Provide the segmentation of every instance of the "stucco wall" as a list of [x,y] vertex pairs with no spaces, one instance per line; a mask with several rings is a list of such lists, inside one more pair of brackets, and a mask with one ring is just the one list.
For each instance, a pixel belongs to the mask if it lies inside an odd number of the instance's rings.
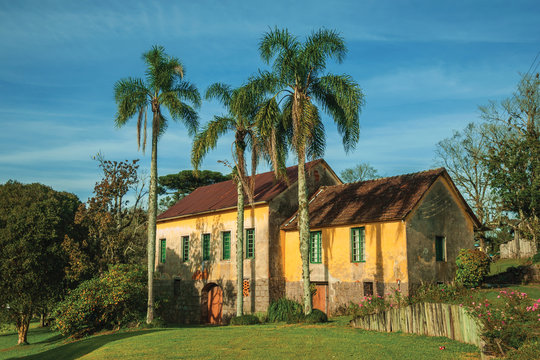
[[[292,216],[298,207],[298,188],[297,183],[293,183],[289,188],[273,199],[270,203],[270,217],[269,215],[270,239],[269,264],[271,287],[271,301],[285,296],[285,281],[283,271],[284,267],[283,262],[279,228],[285,220]],[[306,175],[308,191],[308,196],[313,195],[321,186],[334,185],[340,183],[333,173],[325,166],[319,163],[311,168]]]
[[[409,282],[412,290],[422,282],[448,282],[453,280],[455,272],[455,259],[460,249],[465,248],[472,248],[474,244],[473,222],[466,212],[461,202],[444,178],[439,178],[433,185],[417,208],[412,212],[407,220],[407,247],[409,270]],[[446,250],[446,261],[436,261],[435,240],[436,236],[445,236]]]
[[[373,283],[374,293],[381,295],[397,287],[397,281],[400,280],[400,287],[406,289],[408,281],[405,224],[401,221],[367,224],[355,224],[318,229],[310,229],[314,231],[321,231],[322,249],[322,264],[310,264],[311,282],[328,283],[328,308],[330,313],[334,312],[338,307],[346,305],[351,301],[359,301],[360,297],[364,295],[364,283],[369,282]],[[299,242],[298,231],[282,231],[281,235],[282,249],[281,255],[284,262],[283,272],[286,282],[287,297],[297,298],[301,293],[301,259],[299,249]],[[351,262],[351,228],[365,227],[365,262]]]
[[[233,298],[236,293],[232,284],[236,284],[236,209],[229,210],[161,222],[157,224],[156,257],[156,271],[161,279],[171,279],[178,278],[186,281],[195,280],[194,287],[200,290],[205,283],[225,284],[232,289],[224,289],[224,302],[229,300],[225,298],[228,291]],[[255,282],[259,286],[253,286],[250,296],[245,302],[245,312],[251,312],[269,305],[268,285],[269,269],[268,265],[269,213],[269,208],[267,204],[257,205],[254,210],[247,205],[245,209],[244,229],[255,228],[255,257],[251,259],[244,259],[244,278]],[[222,231],[231,231],[231,253],[230,260],[222,260]],[[202,234],[210,233],[211,256],[209,261],[202,261]],[[190,236],[189,261],[182,262],[182,247],[181,240],[182,236]],[[166,263],[160,263],[160,239],[166,239]],[[224,309],[224,315],[228,309],[234,309],[234,304]]]

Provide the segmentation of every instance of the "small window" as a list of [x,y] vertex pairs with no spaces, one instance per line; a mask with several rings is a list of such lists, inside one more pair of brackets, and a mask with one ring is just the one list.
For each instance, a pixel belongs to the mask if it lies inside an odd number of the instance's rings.
[[189,236],[183,236],[182,239],[182,261],[185,262],[189,260]]
[[436,261],[438,262],[442,262],[446,261],[446,248],[445,237],[441,236],[436,236],[435,241],[435,245]]
[[222,232],[222,259],[225,260],[230,260],[231,252],[231,233],[232,232],[228,231],[226,232]]
[[203,234],[202,249],[202,253],[203,257],[202,260],[205,261],[210,260],[210,234]]
[[246,229],[246,258],[254,258],[255,238],[255,234],[254,229]]
[[359,228],[351,228],[351,262],[365,262],[365,230],[364,226]]
[[315,232],[311,232],[310,235],[310,240],[309,257],[310,263],[321,263],[321,254],[322,250],[321,239],[321,231],[317,231]]
[[160,242],[160,261],[161,263],[165,263],[166,259],[166,239],[161,239]]
[[373,296],[374,292],[373,282],[364,282],[363,284],[364,296]]

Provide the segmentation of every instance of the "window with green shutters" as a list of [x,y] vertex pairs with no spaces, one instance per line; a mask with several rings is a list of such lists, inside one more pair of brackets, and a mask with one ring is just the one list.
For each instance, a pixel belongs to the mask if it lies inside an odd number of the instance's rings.
[[161,263],[165,263],[166,259],[166,239],[160,239],[160,261]]
[[210,260],[210,234],[203,234],[202,249],[203,261]]
[[232,232],[228,231],[226,232],[222,232],[222,259],[225,260],[230,260],[231,252],[231,233]]
[[182,239],[182,261],[186,262],[187,261],[189,260],[189,236],[183,236]]
[[255,233],[254,229],[246,229],[246,258],[254,258],[255,242]]
[[441,236],[436,236],[435,241],[435,245],[436,261],[438,262],[442,262],[446,261],[446,254],[445,237]]
[[365,262],[365,230],[364,226],[359,228],[351,228],[351,262]]
[[321,231],[310,232],[310,240],[309,257],[310,263],[316,263],[314,264],[322,263],[322,258],[321,254],[322,252],[321,235]]

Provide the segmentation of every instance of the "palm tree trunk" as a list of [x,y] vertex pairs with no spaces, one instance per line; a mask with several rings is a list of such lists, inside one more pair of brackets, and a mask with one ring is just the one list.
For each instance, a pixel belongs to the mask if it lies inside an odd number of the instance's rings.
[[[149,194],[148,213],[148,238],[147,242],[148,264],[148,297],[147,318],[146,322],[149,324],[154,320],[154,299],[153,282],[154,278],[155,256],[156,230],[157,202],[157,152],[158,132],[159,126],[154,125],[152,133],[152,144],[150,182]],[[154,124],[158,121],[157,114],[158,113],[154,112]]]
[[312,301],[310,285],[309,254],[309,237],[310,235],[309,220],[308,198],[305,171],[305,153],[304,149],[299,149],[298,154],[298,190],[299,216],[298,220],[299,228],[300,251],[302,262],[302,273],[304,305],[304,312],[306,315],[312,313]]
[[239,179],[237,182],[237,192],[238,196],[237,201],[237,226],[236,245],[237,279],[237,292],[236,311],[238,317],[243,315],[243,245],[244,221],[244,200],[243,187],[242,183]]

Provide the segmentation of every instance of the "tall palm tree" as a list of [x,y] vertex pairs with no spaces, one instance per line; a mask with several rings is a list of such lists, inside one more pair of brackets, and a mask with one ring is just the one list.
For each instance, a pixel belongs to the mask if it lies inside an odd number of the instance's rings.
[[[269,93],[280,103],[283,109],[283,119],[285,128],[289,130],[291,146],[298,158],[298,189],[300,249],[302,261],[302,272],[305,314],[309,314],[312,310],[309,271],[309,241],[310,231],[309,226],[308,195],[306,186],[305,167],[306,157],[311,158],[322,156],[325,146],[325,130],[317,105],[323,109],[334,121],[342,138],[345,150],[349,151],[354,148],[359,138],[359,113],[364,101],[364,96],[358,84],[348,75],[322,74],[326,69],[329,58],[341,63],[347,51],[343,38],[333,30],[321,29],[313,33],[302,43],[286,29],[281,30],[276,28],[264,34],[259,46],[260,53],[263,60],[272,66],[272,71],[261,71],[258,76],[251,79],[250,85],[255,91]],[[264,118],[265,114],[258,116]]]
[[[215,148],[220,137],[229,132],[233,132],[235,137],[233,144],[233,156],[235,164],[233,174],[237,187],[237,224],[236,247],[237,277],[237,297],[236,308],[237,316],[243,315],[243,254],[244,232],[244,198],[247,194],[249,202],[253,203],[254,182],[257,163],[266,143],[260,137],[255,116],[262,99],[242,87],[234,89],[228,85],[220,83],[213,83],[206,92],[206,98],[219,100],[227,110],[228,114],[224,116],[215,116],[195,138],[192,150],[192,164],[196,171],[209,150]],[[251,178],[248,177],[245,155],[249,147],[251,151]]]
[[147,244],[148,258],[148,298],[147,323],[152,323],[154,316],[153,279],[155,259],[156,224],[157,206],[157,146],[159,136],[165,132],[168,120],[162,112],[162,108],[167,109],[171,118],[176,121],[181,120],[187,128],[189,135],[195,135],[198,125],[198,115],[194,109],[189,103],[198,108],[201,102],[200,95],[196,87],[192,84],[183,80],[185,71],[183,66],[177,58],[168,56],[162,46],[153,46],[151,50],[143,54],[142,58],[147,66],[145,79],[137,78],[125,78],[116,82],[114,86],[114,94],[118,109],[115,120],[116,127],[120,127],[126,124],[129,119],[137,115],[137,141],[139,149],[141,144],[141,128],[143,132],[142,147],[145,151],[147,128],[147,109],[150,108],[153,114],[152,122],[151,157],[151,171],[148,210],[148,240]]

